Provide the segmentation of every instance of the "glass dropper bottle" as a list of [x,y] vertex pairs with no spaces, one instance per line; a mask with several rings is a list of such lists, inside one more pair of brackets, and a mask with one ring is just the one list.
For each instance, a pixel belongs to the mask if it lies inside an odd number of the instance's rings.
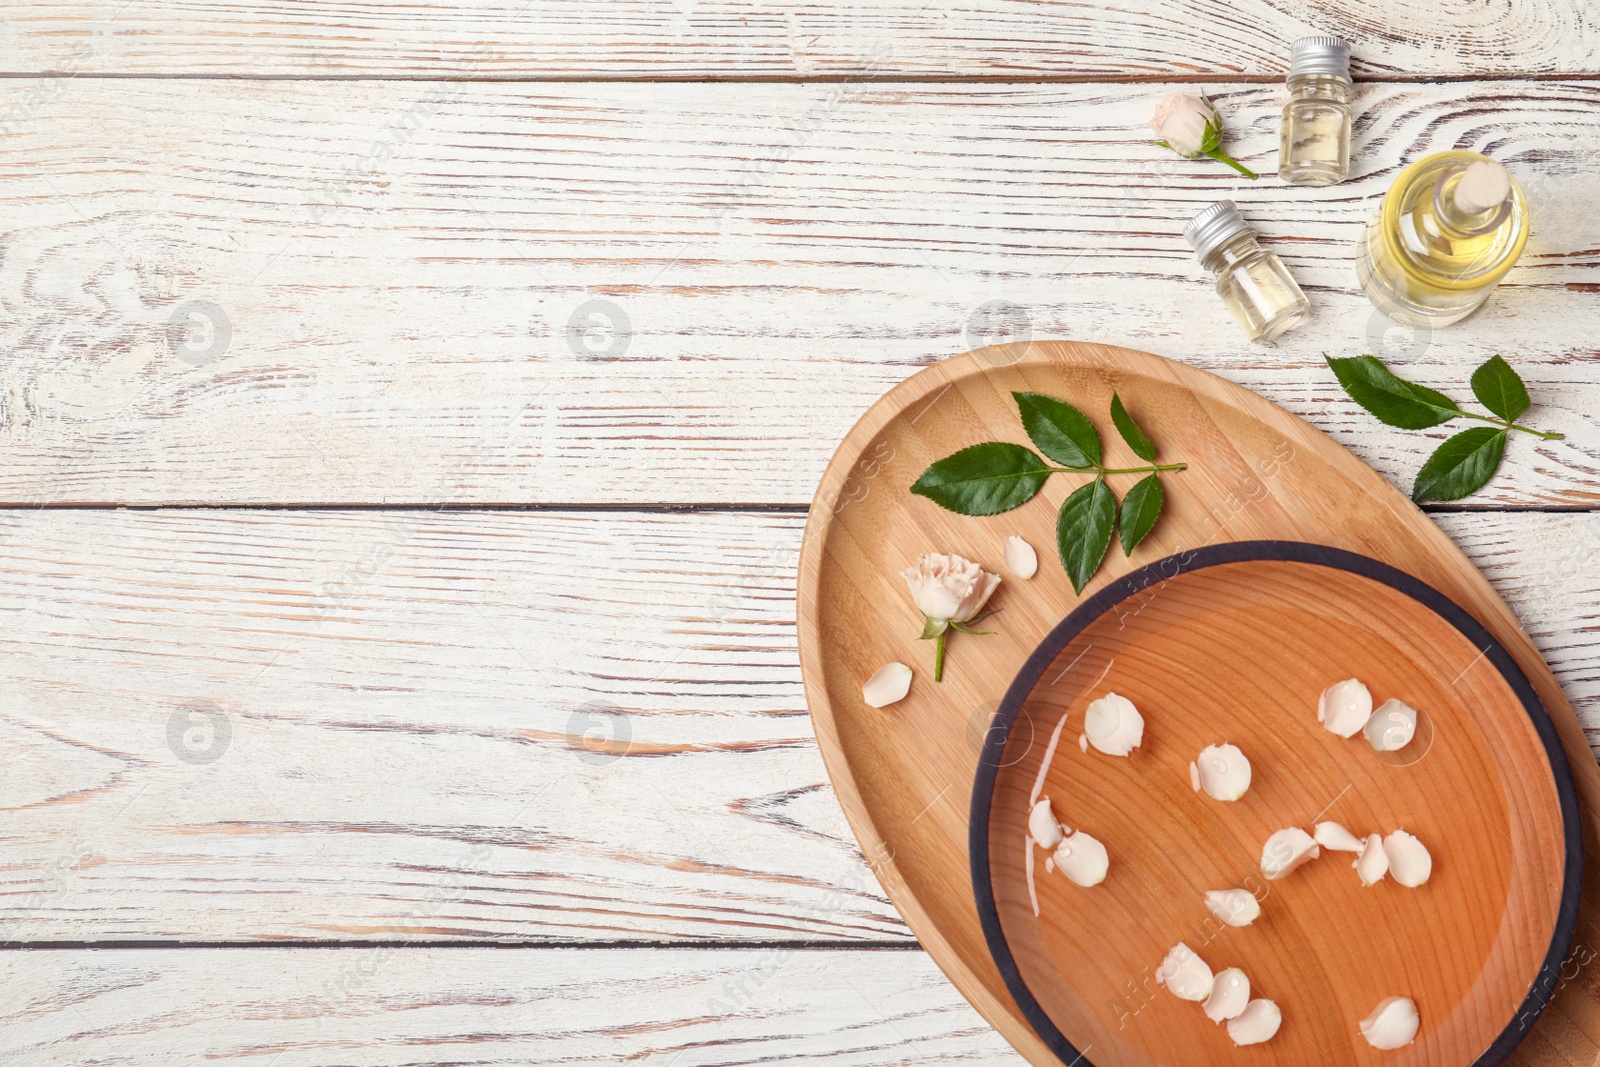
[[1350,99],[1352,83],[1349,73],[1350,45],[1339,37],[1303,37],[1292,44],[1289,74],[1285,80],[1290,99],[1283,109],[1278,174],[1286,181],[1299,185],[1322,186],[1341,182],[1348,176],[1352,122]]

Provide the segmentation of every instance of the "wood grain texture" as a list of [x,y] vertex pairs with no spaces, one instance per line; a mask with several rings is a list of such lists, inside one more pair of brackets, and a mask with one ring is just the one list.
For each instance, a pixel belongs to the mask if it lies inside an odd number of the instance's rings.
[[[0,501],[15,503],[805,503],[834,444],[875,397],[918,366],[1005,336],[1079,337],[1153,350],[1224,374],[1309,419],[1404,486],[1441,435],[1385,429],[1341,395],[1320,355],[1374,351],[1463,398],[1470,367],[1500,351],[1529,378],[1538,425],[1567,433],[1565,443],[1514,442],[1500,479],[1473,504],[1591,506],[1600,500],[1600,385],[1594,336],[1574,326],[1600,313],[1599,83],[1494,82],[1360,87],[1355,180],[1317,194],[1163,154],[1143,140],[1151,101],[1170,86],[692,85],[550,85],[109,81],[62,79],[5,125],[0,277]],[[1416,337],[1375,314],[1357,290],[1350,258],[1362,223],[1401,164],[1433,148],[1489,150],[1525,179],[1535,210],[1530,250],[1480,316],[1430,337]],[[1220,196],[1233,196],[1312,294],[1315,318],[1273,348],[1246,344],[1179,236],[1181,222]],[[1277,143],[1278,86],[1213,85],[1241,159],[1270,171]]]
[[[1520,1039],[1525,1001],[1553,950],[1566,956],[1578,884],[1560,795],[1572,782],[1556,775],[1522,698],[1485,652],[1489,645],[1386,577],[1335,568],[1358,562],[1276,555],[1265,546],[1254,558],[1178,572],[1173,569],[1058,643],[1025,679],[1003,753],[991,750],[981,869],[973,882],[992,887],[996,925],[985,933],[1021,970],[1010,994],[1039,1004],[1062,1039],[1101,1067],[1233,1067],[1242,1053],[1201,1007],[1145,984],[1180,941],[1217,971],[1239,966],[1248,978],[1248,997],[1271,998],[1287,1025],[1249,1057],[1260,1065],[1356,1067],[1374,1059],[1355,1024],[1389,995],[1413,1000],[1423,1023],[1403,1063],[1441,1065],[1501,1062],[1503,1055],[1478,1057],[1508,1033]],[[1294,825],[1309,834],[1320,819],[1334,820],[1363,839],[1402,828],[1420,838],[1431,855],[1432,878],[1411,888],[1388,878],[1363,887],[1350,854],[1328,850],[1280,880],[1262,870],[1272,834]],[[1361,735],[1342,739],[1318,721],[1318,698],[1332,683],[1353,676],[1368,686],[1376,703],[1401,698],[1426,717],[1406,748],[1379,755]],[[1102,884],[1085,890],[1051,869],[1029,835],[1029,812],[1042,795],[1062,822],[1091,835],[1110,851],[1110,870]],[[1131,700],[1145,716],[1142,744],[1124,759],[1081,746],[1087,706],[1110,691]],[[1211,761],[1201,750],[1219,743],[1237,744],[1253,769],[1247,793],[1226,804],[1201,793],[1191,768]],[[1224,927],[1203,903],[1208,890],[1238,887],[1260,900],[1261,916],[1244,930]],[[1064,721],[1062,744],[1047,745]]]
[[261,10],[208,0],[145,5],[116,0],[85,0],[64,9],[38,0],[10,4],[1,38],[7,72],[73,71],[260,76],[382,75],[387,76],[689,78],[919,75],[933,77],[1108,77],[1207,73],[1282,74],[1289,41],[1310,33],[1339,33],[1354,42],[1358,74],[1412,76],[1600,72],[1600,17],[1588,4],[1543,0],[1515,0],[1494,6],[1352,0],[1310,6],[1282,0],[1123,0],[1112,4],[1068,5],[1019,0],[867,0],[778,7],[724,0],[588,0],[478,0],[404,5],[288,3]]
[[904,1063],[1013,1064],[1021,1062],[920,952],[798,950],[780,947],[747,950],[551,949],[324,949],[275,947],[201,950],[36,951],[0,953],[0,1008],[8,1023],[0,1035],[0,1053],[9,1063],[56,1067],[169,1067],[227,1062],[269,1063],[276,1067],[435,1067],[442,1064],[517,1065],[641,1063],[650,1067],[714,1067],[800,1061],[840,1067],[887,1067]]
[[793,662],[793,570],[800,523],[794,516],[689,516],[661,519],[537,515],[94,513],[48,511],[6,519],[3,664],[10,696],[0,719],[11,770],[0,780],[3,940],[160,937],[691,939],[905,939],[822,782]]
[[[792,514],[68,511],[0,515],[0,661],[8,697],[1,714],[0,941],[231,938],[757,940],[909,940],[854,843],[818,758],[801,688],[794,641],[794,574],[804,517]],[[1456,514],[1438,518],[1522,617],[1596,741],[1600,732],[1600,514]]]
[[[976,779],[985,738],[967,727],[978,709],[993,710],[1033,650],[1075,600],[1065,574],[1052,565],[996,603],[1006,616],[939,684],[928,684],[929,651],[918,645],[897,572],[922,552],[954,551],[992,564],[1004,535],[1017,532],[1037,547],[1054,544],[1057,510],[1082,478],[1052,478],[1032,499],[1001,516],[975,520],[941,509],[930,500],[871,493],[845,506],[829,506],[891,456],[917,471],[955,449],[1017,431],[1016,390],[1071,397],[1086,411],[1103,412],[1118,393],[1169,461],[1182,460],[1188,469],[1172,476],[1166,513],[1132,562],[1113,551],[1086,589],[1092,593],[1148,562],[1209,545],[1261,539],[1307,541],[1365,555],[1403,571],[1455,601],[1500,643],[1536,691],[1572,764],[1587,849],[1586,880],[1595,880],[1600,777],[1579,722],[1532,642],[1486,580],[1435,525],[1347,451],[1252,393],[1178,363],[1123,348],[1061,342],[988,348],[926,369],[885,395],[852,429],[824,473],[802,545],[797,613],[802,676],[821,752],[852,829],[894,904],[922,943],[972,1002],[1029,1060],[1042,1066],[1058,1062],[1012,1001],[978,920],[968,865],[970,807],[941,799]],[[1600,1041],[1559,1029],[1568,1020],[1600,1021],[1600,992],[1571,985],[1554,1007],[1554,1055],[1536,1049],[1509,1062],[1542,1065],[1600,1059]],[[863,704],[861,683],[885,662],[917,662],[924,670],[907,699],[884,711]],[[1156,574],[1134,600],[1133,612],[1162,595],[1163,580]],[[1591,891],[1577,921],[1586,929],[1600,921],[1600,903]],[[1490,669],[1484,655],[1464,654],[1459,671]],[[1428,1054],[1418,1062],[1457,1063],[1461,1057]]]

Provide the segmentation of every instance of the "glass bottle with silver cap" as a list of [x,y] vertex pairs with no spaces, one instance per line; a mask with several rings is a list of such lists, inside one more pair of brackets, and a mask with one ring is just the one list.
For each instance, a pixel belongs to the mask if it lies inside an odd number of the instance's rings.
[[1337,183],[1348,177],[1352,119],[1350,100],[1352,84],[1349,74],[1350,45],[1338,37],[1307,37],[1295,41],[1291,49],[1290,69],[1286,82],[1290,98],[1283,108],[1278,175],[1286,181],[1300,185],[1319,186]]
[[1214,274],[1216,291],[1252,341],[1270,341],[1301,322],[1309,311],[1309,302],[1276,254],[1259,246],[1254,232],[1231,201],[1223,200],[1206,207],[1185,226],[1183,234],[1201,264]]

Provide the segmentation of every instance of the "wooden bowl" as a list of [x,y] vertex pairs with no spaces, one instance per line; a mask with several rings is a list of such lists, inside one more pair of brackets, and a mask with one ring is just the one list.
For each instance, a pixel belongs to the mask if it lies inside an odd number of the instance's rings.
[[[1559,970],[1577,921],[1581,870],[1580,821],[1572,777],[1553,723],[1520,668],[1483,626],[1440,592],[1395,568],[1353,552],[1290,541],[1242,541],[1178,553],[1108,585],[1077,608],[1037,647],[1005,695],[980,757],[970,823],[973,888],[986,938],[1011,994],[1037,1033],[1064,1063],[1102,1067],[1209,1067],[1242,1062],[1300,1067],[1385,1064],[1460,1067],[1502,1063],[1544,1005],[1553,987],[1538,978]],[[1349,854],[1328,851],[1278,882],[1259,873],[1263,842],[1276,830],[1334,820],[1360,836],[1403,828],[1423,840],[1435,860],[1432,879],[1414,890],[1389,879],[1364,889]],[[1154,972],[1169,947],[1184,941],[1216,970],[1236,966],[1282,1010],[1284,1025],[1272,1042],[1241,1049],[1199,1009],[1155,984]],[[1346,677],[1364,680],[1378,703],[1395,696],[1424,713],[1416,739],[1397,753],[1377,753],[1360,737],[1341,739],[1316,721],[1317,698],[1327,686]],[[1036,856],[1037,919],[1029,894],[1027,816],[1034,796],[1049,796],[1061,821],[1106,843],[1112,868],[1102,885],[1079,888]],[[1080,748],[1085,706],[1109,691],[1129,697],[1147,720],[1143,745],[1124,759]],[[1188,765],[1206,745],[1238,744],[1254,766],[1252,788],[1237,802],[1221,803],[1193,790]],[[1413,998],[1422,1026],[1413,1045],[1387,1054],[1367,1046],[1356,1024],[1391,995]],[[1262,901],[1262,916],[1246,929],[1223,926],[1203,905],[1205,890],[1247,888]]]

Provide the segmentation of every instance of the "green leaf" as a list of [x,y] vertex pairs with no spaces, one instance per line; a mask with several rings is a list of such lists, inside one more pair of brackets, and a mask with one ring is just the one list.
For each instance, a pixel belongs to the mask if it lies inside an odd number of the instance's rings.
[[1524,382],[1502,357],[1495,355],[1476,369],[1471,377],[1471,387],[1475,396],[1492,412],[1508,422],[1514,421],[1529,409],[1531,404]]
[[1126,410],[1118,395],[1114,392],[1110,409],[1112,419],[1120,435],[1138,457],[1148,462],[1154,462],[1156,457],[1156,447],[1149,437],[1141,430]]
[[930,465],[911,487],[911,492],[927,497],[946,509],[968,516],[985,516],[1001,513],[1023,504],[1034,496],[1049,477],[1049,466],[1029,449],[1011,443],[987,442],[963,449]]
[[1081,593],[1100,565],[1109,547],[1115,521],[1116,498],[1103,479],[1098,478],[1076,490],[1065,500],[1058,515],[1057,534],[1059,556],[1076,592]]
[[1164,493],[1158,474],[1152,473],[1139,481],[1125,496],[1121,504],[1118,525],[1120,541],[1126,555],[1131,556],[1134,549],[1153,528],[1160,515],[1164,501]]
[[1042,394],[1013,392],[1024,428],[1031,440],[1045,455],[1063,466],[1074,468],[1097,468],[1101,461],[1101,444],[1099,436],[1092,423],[1077,409],[1068,403]]
[[1482,488],[1491,478],[1501,461],[1508,429],[1485,426],[1469,429],[1448,438],[1430,457],[1418,473],[1411,498],[1418,503],[1433,500],[1444,501],[1460,499]]
[[1385,424],[1408,429],[1427,428],[1444,422],[1462,413],[1456,404],[1443,394],[1397,377],[1376,356],[1363,356],[1337,359],[1325,357],[1341,385],[1355,401]]

